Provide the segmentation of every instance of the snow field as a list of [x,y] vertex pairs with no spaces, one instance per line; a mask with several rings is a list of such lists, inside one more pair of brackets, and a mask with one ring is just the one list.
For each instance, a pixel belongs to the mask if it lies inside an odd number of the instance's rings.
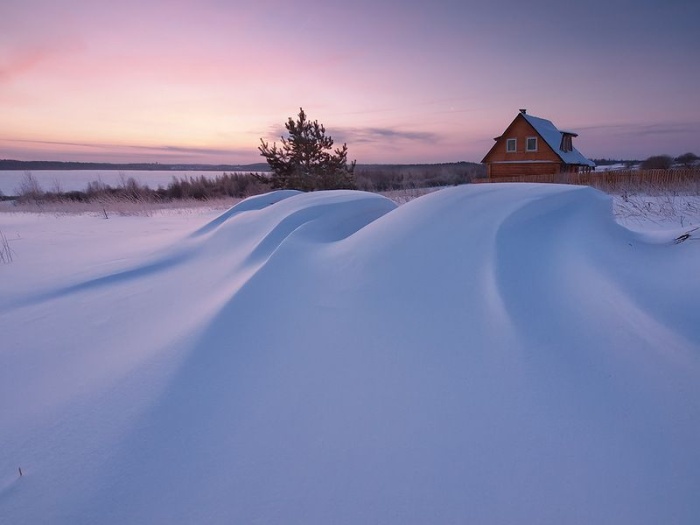
[[0,266],[0,451],[0,518],[7,523],[663,523],[695,523],[700,515],[700,278],[700,242],[673,243],[680,231],[633,232],[614,222],[611,198],[589,188],[549,185],[502,184],[455,187],[426,195],[399,207],[384,197],[360,192],[274,193],[245,200],[217,217],[117,217],[108,221],[91,217],[3,216],[1,227],[17,251],[14,263]]

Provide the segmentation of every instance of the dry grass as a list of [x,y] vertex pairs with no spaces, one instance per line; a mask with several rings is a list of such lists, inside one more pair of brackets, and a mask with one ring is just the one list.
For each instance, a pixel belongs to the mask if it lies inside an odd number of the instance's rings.
[[627,224],[638,222],[642,223],[669,224],[684,227],[698,224],[700,220],[700,168],[695,168],[675,169],[632,170],[532,176],[509,177],[492,180],[485,179],[478,182],[507,182],[552,183],[590,186],[613,196],[613,211],[618,220]]
[[674,191],[685,194],[700,195],[700,168],[695,168],[679,169],[627,170],[583,173],[564,173],[552,175],[501,177],[494,179],[480,179],[473,182],[485,183],[518,182],[570,184],[591,186],[607,193],[642,192],[659,191],[663,193],[670,191]]
[[636,223],[653,223],[659,225],[676,225],[682,227],[687,227],[700,224],[700,195],[688,195],[657,189],[653,194],[625,192],[621,194],[613,194],[613,212],[618,221],[628,225]]
[[225,198],[205,200],[189,199],[166,201],[155,201],[117,198],[113,199],[106,198],[88,202],[59,201],[53,202],[28,202],[22,203],[4,202],[0,208],[0,212],[27,213],[46,213],[56,215],[95,215],[108,218],[112,216],[149,216],[165,214],[177,214],[190,213],[195,210],[226,210],[243,199],[230,197]]
[[9,263],[13,261],[13,255],[14,253],[10,246],[9,242],[4,233],[0,229],[0,263]]
[[[525,177],[501,180],[505,182],[550,182],[590,185],[613,196],[613,212],[619,221],[626,224],[651,223],[688,227],[700,224],[700,169],[690,170],[671,170],[623,171],[568,175],[564,181],[562,177]],[[196,214],[209,210],[216,211],[226,210],[241,200],[232,197],[212,200],[191,199],[187,200],[157,201],[118,198],[112,199],[105,198],[91,202],[0,202],[0,212],[31,213],[46,213],[58,216],[65,215],[85,214],[108,218],[112,216],[150,216]],[[400,205],[441,188],[417,188],[386,191],[380,193]],[[5,244],[5,260],[10,256],[9,245]]]
[[401,205],[422,196],[442,189],[438,187],[432,188],[423,188],[403,189],[380,192],[380,194],[394,201],[396,204]]

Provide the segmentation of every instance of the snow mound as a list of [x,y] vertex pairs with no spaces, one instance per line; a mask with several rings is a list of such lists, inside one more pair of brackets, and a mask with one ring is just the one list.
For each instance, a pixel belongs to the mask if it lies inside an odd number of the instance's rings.
[[697,277],[700,246],[633,233],[613,221],[610,198],[594,190],[569,186],[500,184],[449,188],[399,206],[378,195],[349,191],[311,193],[277,192],[245,201],[179,240],[126,267],[111,271],[77,269],[54,286],[37,287],[29,276],[12,284],[0,302],[0,331],[5,342],[0,352],[0,515],[6,523],[696,523],[700,512],[700,283]]
[[255,196],[246,199],[235,205],[215,219],[210,222],[195,233],[195,236],[201,234],[205,233],[210,231],[239,213],[249,211],[259,210],[276,203],[286,198],[302,193],[296,190],[280,190],[273,192]]

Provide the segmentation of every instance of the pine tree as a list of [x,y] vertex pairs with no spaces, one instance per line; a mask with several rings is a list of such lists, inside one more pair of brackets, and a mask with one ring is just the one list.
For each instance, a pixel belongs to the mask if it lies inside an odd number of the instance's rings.
[[347,163],[347,144],[333,150],[334,141],[330,136],[326,136],[324,126],[315,121],[308,120],[304,111],[301,107],[296,121],[290,117],[285,125],[289,135],[287,138],[281,136],[281,148],[275,143],[271,146],[261,138],[261,144],[258,149],[268,162],[272,172],[271,177],[261,176],[260,180],[269,183],[273,189],[296,189],[306,191],[334,189],[355,189],[354,174],[355,162]]

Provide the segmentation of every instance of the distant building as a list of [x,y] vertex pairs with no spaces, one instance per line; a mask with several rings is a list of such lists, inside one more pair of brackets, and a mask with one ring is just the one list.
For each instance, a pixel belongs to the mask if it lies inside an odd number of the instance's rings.
[[572,144],[572,139],[578,135],[572,132],[558,130],[551,121],[529,115],[522,108],[516,117],[501,136],[494,139],[496,142],[481,162],[487,166],[487,174],[489,178],[519,176],[552,175],[567,173],[588,172],[595,168],[595,164],[582,155]]

